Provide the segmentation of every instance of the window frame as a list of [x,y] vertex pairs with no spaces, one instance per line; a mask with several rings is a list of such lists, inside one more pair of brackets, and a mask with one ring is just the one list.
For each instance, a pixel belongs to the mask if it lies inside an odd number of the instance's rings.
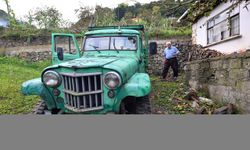
[[[238,13],[230,17],[230,37],[231,37],[235,36],[240,35],[240,14]],[[238,17],[238,33],[233,35],[232,34],[232,26],[231,22],[233,18],[235,18]]]
[[[68,52],[64,52],[69,54],[76,55],[77,54],[77,50],[76,46],[74,42],[74,40],[72,36],[64,35],[55,35],[54,38],[54,44],[55,48],[54,46],[54,52],[57,52],[56,48],[61,46],[60,45],[57,41],[59,36],[60,39],[61,37],[62,39],[62,37],[66,39],[65,42],[67,39],[67,41],[66,45],[68,42]],[[71,51],[74,50],[74,49],[72,49],[71,45],[72,46],[73,45],[75,49],[75,50],[74,52]],[[60,46],[57,46],[58,45]]]
[[[226,18],[217,23],[215,23],[215,19],[223,13],[227,11],[228,9],[218,14],[210,19],[206,22],[207,28],[206,27],[207,37],[207,45],[209,45],[221,42],[222,41],[229,39],[235,36],[239,36],[240,34],[240,12]],[[222,35],[221,35],[219,40],[218,41],[214,41],[214,35],[215,33],[213,29],[218,25],[224,22],[227,21],[228,24],[229,22],[229,29],[226,30],[229,31],[229,36],[225,38],[222,38]],[[232,18],[236,18],[234,17],[238,17],[238,21],[239,29],[238,34],[236,34],[232,35],[232,28],[231,24]],[[209,40],[209,31],[212,30],[213,30],[212,41],[211,43]],[[212,20],[213,21],[213,25],[211,26],[209,26],[209,24]],[[222,34],[222,31],[220,31],[220,34]]]
[[[113,36],[85,36],[84,41],[84,43],[82,49],[86,52],[101,51],[116,51],[115,49],[111,49],[111,38],[114,37],[136,37],[136,49],[130,50],[131,49],[126,49],[120,50],[122,49],[116,49],[119,51],[137,51],[138,49],[138,44],[139,46],[138,41],[138,36],[136,35],[117,35]],[[85,50],[85,47],[87,38],[100,38],[103,37],[108,37],[109,39],[109,49],[95,50]]]

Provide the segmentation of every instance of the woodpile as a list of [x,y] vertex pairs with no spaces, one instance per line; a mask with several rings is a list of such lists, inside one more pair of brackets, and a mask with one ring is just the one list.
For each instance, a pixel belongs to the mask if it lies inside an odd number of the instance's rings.
[[180,58],[181,62],[185,62],[189,61],[200,60],[210,58],[223,56],[225,54],[223,54],[219,52],[214,50],[208,49],[203,48],[201,45],[192,45],[187,48],[186,48],[179,50],[181,51]]
[[237,114],[238,112],[237,106],[231,103],[225,103],[217,102],[207,98],[203,97],[199,97],[197,92],[193,89],[189,89],[189,91],[187,92],[182,92],[179,90],[176,91],[172,98],[171,98],[174,111],[178,113],[179,112],[181,112],[183,114],[191,114],[189,113],[196,114],[203,114],[212,115],[231,114]]

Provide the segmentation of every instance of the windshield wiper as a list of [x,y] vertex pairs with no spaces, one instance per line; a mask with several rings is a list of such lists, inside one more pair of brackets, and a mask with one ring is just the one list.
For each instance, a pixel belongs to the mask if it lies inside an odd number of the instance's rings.
[[96,46],[90,44],[88,45],[94,48],[94,49],[100,53],[101,53],[100,50],[96,49],[100,47]]
[[115,42],[115,38],[113,41],[113,45],[114,49],[118,52],[116,53],[119,53],[119,51],[116,47]]

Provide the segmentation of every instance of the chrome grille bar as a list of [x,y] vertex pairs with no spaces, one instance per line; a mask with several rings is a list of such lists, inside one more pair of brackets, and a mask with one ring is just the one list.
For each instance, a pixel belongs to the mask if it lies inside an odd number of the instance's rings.
[[103,109],[103,93],[102,88],[101,73],[86,74],[72,73],[74,74],[66,73],[60,73],[63,77],[63,90],[65,97],[65,106],[66,108],[75,112],[83,112],[96,110]]

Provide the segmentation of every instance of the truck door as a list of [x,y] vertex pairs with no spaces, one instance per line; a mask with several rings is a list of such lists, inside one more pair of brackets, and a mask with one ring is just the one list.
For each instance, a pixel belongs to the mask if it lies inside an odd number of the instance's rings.
[[59,64],[59,63],[75,59],[81,57],[80,49],[78,43],[78,42],[74,34],[64,34],[62,33],[58,34],[54,34],[53,32],[52,37],[52,64]]

